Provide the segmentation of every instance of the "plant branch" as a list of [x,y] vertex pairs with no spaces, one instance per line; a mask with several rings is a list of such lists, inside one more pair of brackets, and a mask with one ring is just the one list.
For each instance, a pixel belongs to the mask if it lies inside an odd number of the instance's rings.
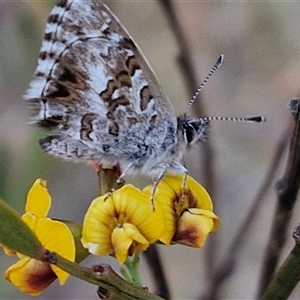
[[99,167],[99,169],[97,173],[98,179],[99,194],[100,196],[105,194],[106,193],[111,192],[112,189],[116,189],[120,188],[123,184],[123,183],[119,185],[117,184],[117,180],[120,175],[120,171],[118,167],[115,167],[111,169],[103,169]]
[[277,171],[288,144],[290,132],[289,127],[281,136],[275,149],[271,163],[268,171],[264,179],[262,184],[255,197],[252,205],[247,215],[234,238],[228,251],[223,260],[218,265],[209,286],[202,299],[217,299],[219,294],[222,283],[231,276],[235,268],[239,252],[245,240],[248,236],[251,226],[254,222],[257,214],[262,204],[267,192],[274,181],[275,175]]
[[171,298],[170,291],[168,287],[167,281],[159,253],[159,252],[155,243],[148,248],[146,252],[144,252],[144,255],[146,259],[151,273],[152,273],[152,277],[160,280],[155,280],[157,291],[160,296],[166,299],[170,299]]
[[275,277],[270,284],[261,299],[262,300],[280,300],[287,299],[290,295],[295,287],[298,283],[300,279],[300,224],[298,224],[294,231],[293,236],[295,240],[295,245],[293,249],[280,268]]
[[93,269],[85,267],[67,260],[54,253],[48,252],[45,255],[44,261],[57,265],[60,268],[70,274],[85,281],[100,287],[100,291],[98,288],[98,294],[101,299],[100,293],[103,297],[102,299],[112,300],[162,300],[163,298],[150,293],[146,290],[142,288],[136,286],[126,281],[113,271],[113,270],[109,265],[105,264],[101,264],[93,267]]
[[275,215],[274,214],[272,229],[265,255],[259,290],[259,295],[262,295],[272,279],[277,266],[279,257],[282,251],[286,238],[287,231],[291,218],[293,209],[297,196],[300,184],[300,99],[293,99],[290,103],[290,109],[295,121],[295,124],[291,140],[285,175],[284,173],[283,178],[276,183],[276,188],[278,199]]

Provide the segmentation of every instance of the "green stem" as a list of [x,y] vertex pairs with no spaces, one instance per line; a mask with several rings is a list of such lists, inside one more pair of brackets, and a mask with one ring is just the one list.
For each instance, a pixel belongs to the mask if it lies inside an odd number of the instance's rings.
[[126,281],[113,271],[109,265],[103,264],[96,266],[92,269],[82,266],[76,263],[71,262],[51,252],[48,256],[48,262],[56,265],[60,268],[72,275],[76,277],[98,286],[101,287],[102,293],[106,292],[106,299],[123,300],[162,300],[162,298],[149,292]]
[[139,270],[139,263],[140,261],[139,254],[134,254],[132,259],[130,259],[128,258],[125,263],[125,266],[128,272],[124,272],[125,274],[122,273],[123,277],[125,275],[127,279],[129,277],[130,282],[131,282],[137,286],[140,287],[144,286],[143,285],[140,277]]
[[120,270],[121,273],[124,279],[129,282],[132,282],[132,279],[130,275],[127,270],[127,268],[122,267]]
[[300,280],[300,245],[299,240],[300,226],[299,224],[294,233],[294,239],[296,240],[296,244],[280,268],[261,298],[261,300],[282,300],[287,299],[293,290]]

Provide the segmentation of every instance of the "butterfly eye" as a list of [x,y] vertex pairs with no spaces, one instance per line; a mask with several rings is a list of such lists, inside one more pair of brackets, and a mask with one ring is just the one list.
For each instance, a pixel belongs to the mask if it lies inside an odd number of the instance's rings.
[[184,140],[189,144],[193,142],[195,138],[196,132],[195,128],[190,124],[183,124],[183,130]]

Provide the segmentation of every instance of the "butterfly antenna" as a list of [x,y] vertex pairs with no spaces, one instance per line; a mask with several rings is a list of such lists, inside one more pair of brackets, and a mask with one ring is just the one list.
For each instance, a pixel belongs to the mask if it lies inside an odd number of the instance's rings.
[[221,65],[224,59],[224,55],[222,53],[221,55],[215,64],[207,75],[206,77],[201,84],[194,94],[192,98],[189,102],[185,110],[184,116],[186,116],[187,113],[191,107],[197,97],[205,85],[209,80],[210,78]]
[[265,122],[266,120],[266,118],[262,116],[246,117],[245,118],[241,117],[222,117],[218,116],[220,117],[205,117],[201,118],[202,120],[213,121],[226,121],[243,122],[254,122],[256,123],[261,122]]

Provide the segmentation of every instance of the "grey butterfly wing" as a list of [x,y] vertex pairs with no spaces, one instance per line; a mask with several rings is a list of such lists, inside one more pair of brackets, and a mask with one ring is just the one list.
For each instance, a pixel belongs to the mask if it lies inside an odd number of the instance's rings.
[[42,148],[49,153],[67,158],[78,159],[94,159],[111,164],[137,160],[150,155],[158,156],[160,153],[153,154],[154,147],[160,148],[162,153],[176,141],[176,119],[171,105],[145,59],[128,34],[112,13],[100,1],[84,0],[86,1],[60,0],[49,16],[34,78],[24,97],[28,102],[32,112],[32,122],[53,130],[56,135],[48,137],[41,141]]

